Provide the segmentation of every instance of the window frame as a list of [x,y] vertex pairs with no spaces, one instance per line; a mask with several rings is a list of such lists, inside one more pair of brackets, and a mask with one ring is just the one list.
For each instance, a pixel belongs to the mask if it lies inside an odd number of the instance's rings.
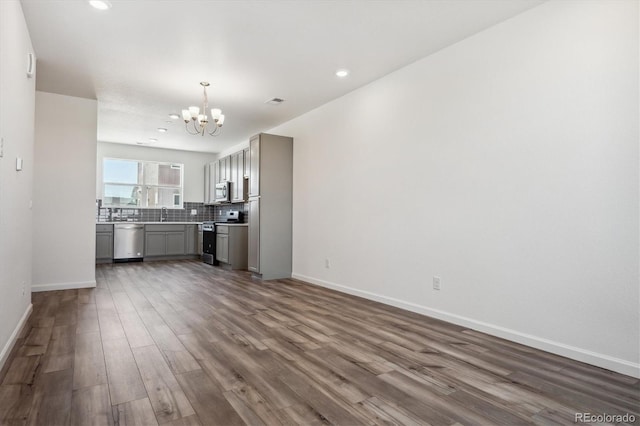
[[[102,206],[110,208],[156,209],[184,209],[184,163],[135,159],[111,157],[103,157],[102,162],[102,176],[101,180],[102,196]],[[137,163],[138,171],[138,183],[126,183],[105,181],[105,163],[110,160],[113,161],[124,161]],[[148,164],[168,166],[180,166],[180,185],[158,185],[144,184],[145,178],[144,171]],[[120,204],[106,203],[107,186],[135,187],[139,187],[142,193],[147,195],[140,198],[139,201],[145,200],[145,205]],[[179,194],[173,194],[170,199],[175,199],[175,195],[179,195],[180,199],[179,204],[148,206],[149,191],[150,187],[156,189],[155,193],[158,194],[160,189],[166,189],[179,190]]]

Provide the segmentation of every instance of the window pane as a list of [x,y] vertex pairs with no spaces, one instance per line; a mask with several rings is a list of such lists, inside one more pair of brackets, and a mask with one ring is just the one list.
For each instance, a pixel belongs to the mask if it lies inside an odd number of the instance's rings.
[[112,206],[141,206],[141,200],[142,191],[139,186],[129,185],[105,184],[104,188],[103,205]]
[[148,187],[148,200],[149,202],[148,207],[182,207],[181,193],[180,188],[152,187]]
[[104,159],[103,166],[103,182],[136,184],[140,182],[138,180],[139,172],[139,162],[130,160],[108,159]]
[[177,165],[153,163],[143,163],[144,170],[144,181],[145,185],[172,186],[181,186],[181,165]]
[[147,162],[143,163],[143,167],[144,185],[158,185],[158,169],[160,164],[156,163]]
[[119,159],[103,159],[103,205],[111,207],[126,207],[155,208],[163,207],[172,208],[183,208],[182,194],[183,188],[182,182],[183,164],[164,163]]
[[163,186],[181,186],[181,173],[182,165],[159,164],[159,180],[158,185]]

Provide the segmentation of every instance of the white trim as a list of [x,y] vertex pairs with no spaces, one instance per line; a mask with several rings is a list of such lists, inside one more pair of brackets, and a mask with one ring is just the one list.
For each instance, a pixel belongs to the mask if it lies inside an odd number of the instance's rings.
[[305,282],[389,305],[466,327],[528,346],[600,367],[640,379],[640,364],[579,348],[492,324],[435,309],[430,308],[393,298],[329,282],[300,274],[293,273],[291,277]]
[[27,307],[20,320],[0,353],[0,369],[2,369],[16,342],[18,337],[22,331],[33,309],[33,305],[30,303]]
[[92,281],[65,283],[36,284],[32,284],[31,291],[34,292],[40,292],[58,290],[64,290],[86,288],[96,288],[96,281],[94,280]]

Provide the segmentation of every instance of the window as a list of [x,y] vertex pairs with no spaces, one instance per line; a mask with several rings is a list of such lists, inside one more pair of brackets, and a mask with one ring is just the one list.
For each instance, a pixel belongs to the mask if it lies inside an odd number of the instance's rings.
[[103,200],[102,205],[106,207],[165,208],[183,208],[183,164],[104,158],[103,163]]

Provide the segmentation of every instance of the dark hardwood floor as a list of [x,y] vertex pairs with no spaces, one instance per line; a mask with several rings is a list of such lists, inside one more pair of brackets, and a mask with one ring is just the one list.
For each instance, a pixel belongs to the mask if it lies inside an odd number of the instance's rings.
[[34,311],[0,377],[0,424],[59,425],[134,425],[171,424],[175,425],[384,424],[474,424],[574,424],[575,413],[634,415],[638,424],[640,417],[640,385],[638,380],[419,315],[292,280],[257,282],[246,272],[228,272],[193,260],[97,266],[97,288],[33,294]]

